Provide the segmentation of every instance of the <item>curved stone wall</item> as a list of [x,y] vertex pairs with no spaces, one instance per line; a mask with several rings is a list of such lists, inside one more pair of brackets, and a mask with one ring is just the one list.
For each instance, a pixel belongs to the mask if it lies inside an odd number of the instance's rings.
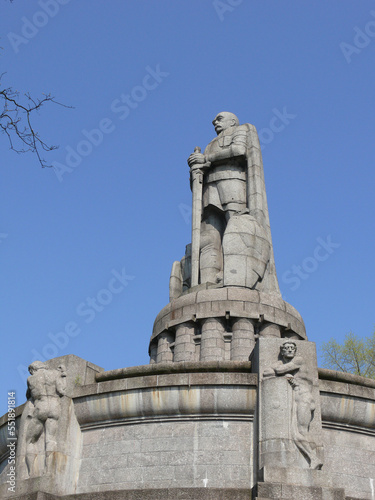
[[[83,444],[77,494],[122,490],[160,490],[178,491],[182,488],[222,489],[249,492],[254,483],[257,457],[255,414],[257,399],[257,375],[250,372],[250,363],[187,363],[138,367],[97,374],[97,383],[76,388],[74,396],[75,412],[82,431]],[[358,376],[349,380],[327,380],[327,371],[320,370],[321,407],[324,433],[325,457],[324,472],[335,487],[345,487],[346,493],[353,498],[372,499],[372,485],[370,479],[375,477],[375,388],[366,386]],[[3,471],[0,479],[5,483],[7,470],[6,423],[4,416],[1,420]],[[5,498],[5,484],[0,487],[0,495]]]

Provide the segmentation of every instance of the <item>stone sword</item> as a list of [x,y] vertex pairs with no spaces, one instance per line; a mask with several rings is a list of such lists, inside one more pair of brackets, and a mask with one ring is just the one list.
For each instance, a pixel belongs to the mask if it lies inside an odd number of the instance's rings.
[[[191,259],[191,287],[198,285],[199,279],[200,244],[201,221],[202,213],[202,199],[203,177],[203,172],[202,168],[209,166],[209,163],[204,163],[198,168],[194,168],[194,165],[190,170],[191,175],[192,203],[192,236]],[[195,147],[194,152],[198,153],[202,152],[200,147]]]

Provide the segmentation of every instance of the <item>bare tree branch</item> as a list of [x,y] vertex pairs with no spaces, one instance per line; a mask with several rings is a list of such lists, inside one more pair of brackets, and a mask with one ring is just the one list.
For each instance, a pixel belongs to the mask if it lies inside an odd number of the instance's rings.
[[42,156],[42,151],[52,151],[59,147],[55,145],[48,145],[35,130],[32,123],[32,117],[37,114],[44,104],[49,103],[53,103],[68,108],[73,108],[59,102],[50,94],[44,94],[42,98],[35,99],[28,93],[24,94],[23,99],[19,92],[14,90],[10,87],[4,88],[1,87],[1,81],[5,73],[0,75],[0,96],[3,100],[2,111],[0,111],[0,131],[8,137],[10,149],[18,153],[25,153],[30,151],[36,154],[39,162],[42,167],[51,167]]

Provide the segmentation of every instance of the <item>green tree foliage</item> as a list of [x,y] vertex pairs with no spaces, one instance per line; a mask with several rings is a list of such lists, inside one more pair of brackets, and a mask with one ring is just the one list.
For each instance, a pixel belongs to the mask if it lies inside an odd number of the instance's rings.
[[320,349],[324,367],[339,371],[346,372],[366,377],[375,379],[375,330],[372,336],[362,338],[351,332],[346,335],[343,344],[338,343],[336,340],[332,339],[322,344]]

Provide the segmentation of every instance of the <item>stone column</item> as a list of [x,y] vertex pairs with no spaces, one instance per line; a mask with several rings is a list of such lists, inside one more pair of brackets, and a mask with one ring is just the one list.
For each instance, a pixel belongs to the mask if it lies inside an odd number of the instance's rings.
[[157,362],[157,354],[158,346],[157,342],[152,342],[151,346],[150,347],[150,364],[153,364]]
[[250,319],[244,318],[240,318],[234,320],[232,327],[232,331],[231,352],[230,359],[234,361],[248,361],[255,344],[254,333],[254,327],[253,323]]
[[225,352],[224,335],[225,329],[223,321],[217,318],[210,318],[203,320],[202,325],[201,345],[200,356],[200,361],[208,361],[225,360]]
[[168,332],[163,332],[158,338],[158,343],[156,363],[167,362],[173,362],[173,352],[170,345],[174,342],[174,337],[172,333]]
[[174,362],[195,361],[195,344],[194,342],[195,328],[193,323],[182,323],[176,327],[176,332],[174,354]]
[[281,336],[280,326],[277,325],[272,323],[265,323],[264,326],[263,324],[259,333],[261,337],[269,337],[280,338]]

